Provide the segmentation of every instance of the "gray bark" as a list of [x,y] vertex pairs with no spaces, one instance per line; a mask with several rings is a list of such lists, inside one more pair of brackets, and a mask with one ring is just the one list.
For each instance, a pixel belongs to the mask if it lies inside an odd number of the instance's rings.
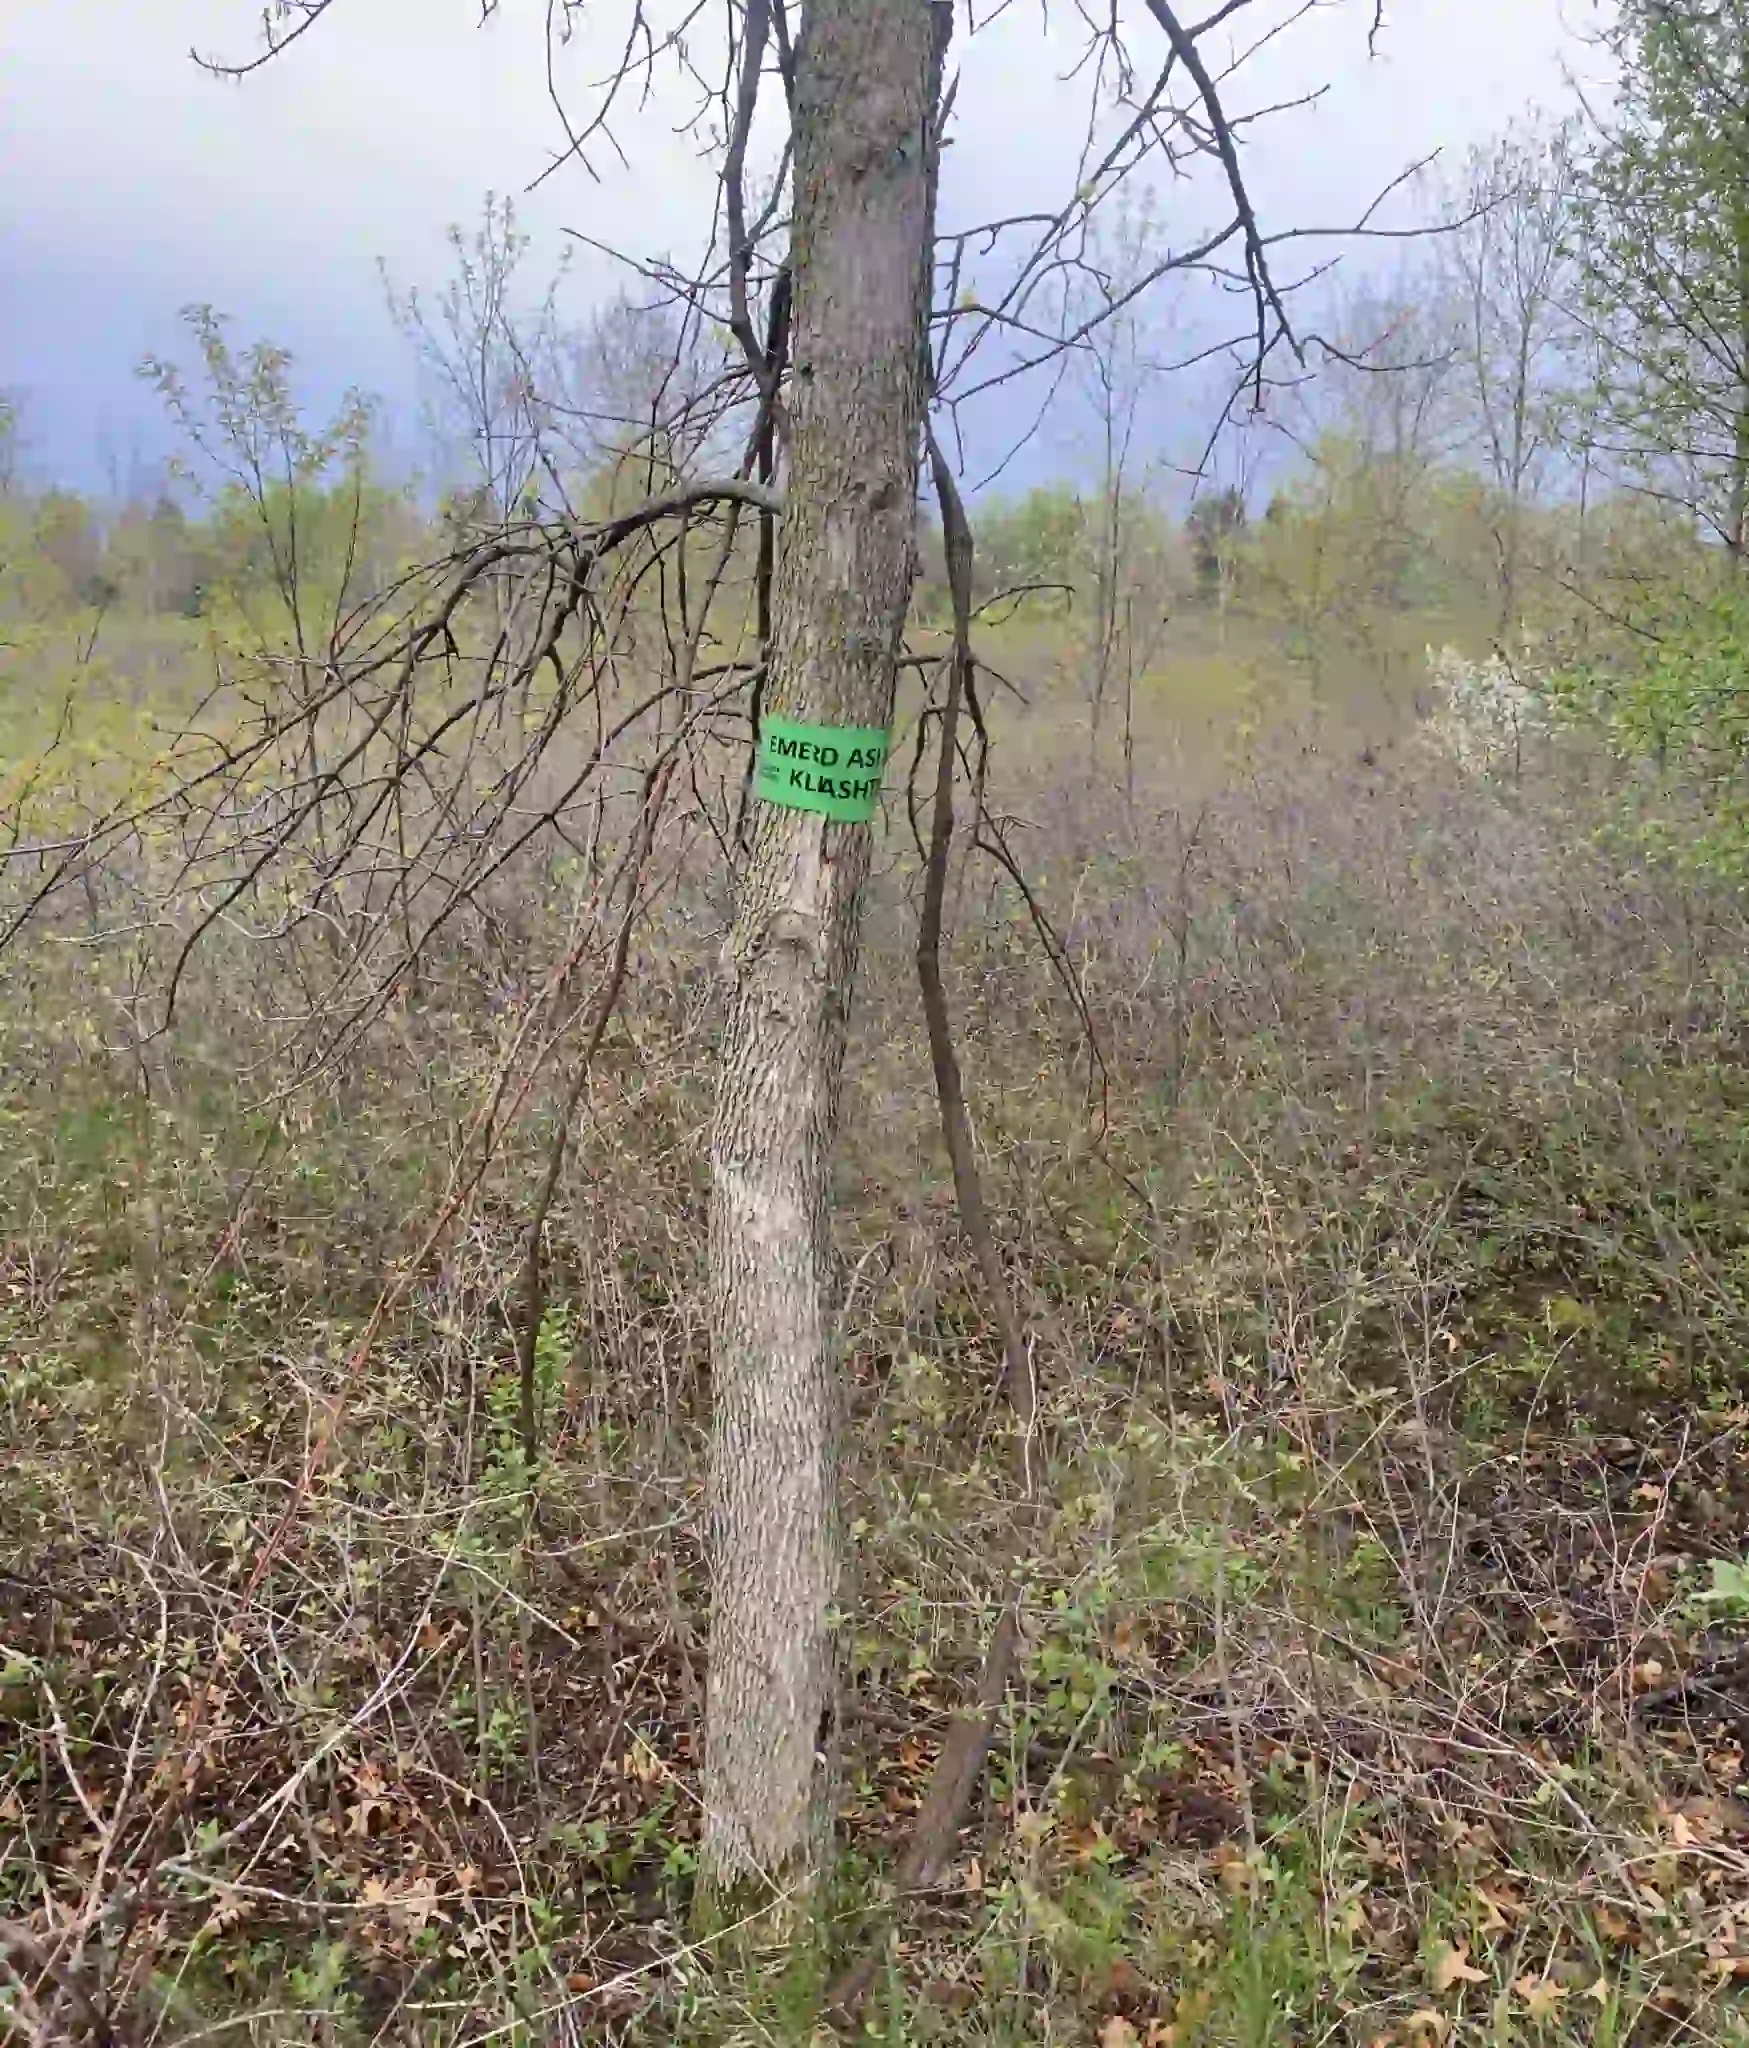
[[[706,1736],[703,1871],[708,1897],[806,1892],[830,1842],[837,1686],[831,1615],[842,1577],[836,1508],[839,1375],[833,1352],[834,1270],[829,1231],[828,1176],[856,966],[859,899],[869,863],[870,828],[760,804],[729,946],[730,987],[712,1151],[710,1251],[714,1405],[710,1500],[713,1579]],[[825,725],[889,726],[900,640],[911,588],[919,437],[927,392],[926,333],[932,247],[930,161],[948,9],[924,0],[811,0],[796,65],[790,470],[777,550],[767,711]]]

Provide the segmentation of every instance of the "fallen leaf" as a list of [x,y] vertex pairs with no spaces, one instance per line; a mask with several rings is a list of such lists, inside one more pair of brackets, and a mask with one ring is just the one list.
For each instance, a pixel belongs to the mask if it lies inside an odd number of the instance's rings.
[[1648,1995],[1647,2007],[1662,2016],[1686,2023],[1697,2001],[1697,1992],[1681,1984],[1667,1983],[1659,1986]]
[[429,1919],[446,1917],[439,1910],[437,1885],[429,1874],[418,1874],[406,1880],[392,1896],[391,1905],[395,1912],[409,1921],[416,1931],[422,1931]]
[[1123,1999],[1132,1998],[1144,1988],[1142,1977],[1136,1966],[1126,1958],[1118,1957],[1111,1964],[1107,1973],[1107,1992],[1113,1998]]
[[1097,1821],[1087,1826],[1070,1832],[1068,1842],[1076,1862],[1084,1867],[1098,1860],[1110,1846],[1110,1839],[1103,1825]]
[[1607,1905],[1599,1905],[1595,1910],[1594,1916],[1598,1929],[1611,1941],[1618,1944],[1624,1944],[1635,1940],[1636,1931],[1628,1919]]
[[347,1809],[347,1823],[346,1832],[348,1836],[368,1839],[371,1834],[372,1817],[376,1814],[387,1814],[390,1810],[388,1802],[378,1798],[365,1798]]
[[1461,1983],[1479,1984],[1487,1981],[1486,1973],[1472,1966],[1468,1959],[1468,1944],[1441,1943],[1433,1952],[1430,1961],[1430,1974],[1433,1988],[1442,1995]]
[[649,1746],[640,1741],[621,1760],[621,1775],[647,1786],[657,1783],[665,1774],[665,1767]]
[[1405,2025],[1412,2039],[1424,2034],[1430,2034],[1437,2039],[1442,2038],[1452,2025],[1449,2016],[1432,2008],[1422,2008],[1408,2016]]
[[1481,1923],[1479,1932],[1486,1936],[1507,1930],[1510,1923],[1501,1909],[1501,1901],[1485,1886],[1477,1886],[1477,1892],[1485,1907],[1485,1917]]
[[1566,1988],[1545,1977],[1534,1977],[1527,1974],[1514,1981],[1513,1989],[1522,2000],[1531,2018],[1539,2023],[1553,2019],[1561,2002],[1567,1995]]
[[1600,2008],[1605,2007],[1611,2002],[1612,1990],[1606,1975],[1600,1974],[1595,1983],[1588,1987],[1583,1995],[1597,2003]]
[[1693,1841],[1711,1845],[1730,1835],[1742,1833],[1744,1821],[1749,1818],[1749,1813],[1736,1801],[1697,1797],[1687,1800],[1679,1810],[1691,1828]]

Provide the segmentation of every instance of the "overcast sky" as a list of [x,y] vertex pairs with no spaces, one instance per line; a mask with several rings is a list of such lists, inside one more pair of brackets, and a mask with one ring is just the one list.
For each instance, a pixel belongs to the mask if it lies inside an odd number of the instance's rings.
[[[36,469],[99,487],[166,447],[152,397],[130,375],[147,352],[177,353],[179,307],[206,301],[233,315],[243,338],[266,334],[292,348],[311,391],[324,398],[357,381],[410,411],[407,357],[383,313],[379,258],[405,283],[441,280],[446,224],[476,220],[486,191],[517,192],[548,163],[558,127],[545,93],[544,0],[505,0],[483,28],[478,0],[340,0],[303,43],[250,80],[217,82],[190,62],[189,50],[248,56],[259,46],[260,0],[4,0],[0,27],[0,383],[25,390]],[[1571,32],[1595,25],[1595,0],[1391,0],[1376,60],[1366,54],[1372,0],[1326,0],[1231,88],[1236,109],[1329,87],[1321,101],[1252,129],[1247,162],[1261,208],[1282,226],[1351,219],[1404,165],[1438,147],[1452,160],[1532,107],[1565,108],[1562,62],[1587,63]],[[957,51],[964,75],[942,209],[949,224],[1057,196],[1081,93],[1057,75],[1071,53],[1061,0],[1047,41],[1038,0],[1017,0],[997,26]],[[679,100],[623,128],[630,167],[604,162],[600,184],[570,166],[520,205],[549,263],[572,226],[640,254],[691,252],[711,186],[695,144],[675,131]],[[621,0],[600,0],[562,64],[566,87],[580,95],[614,46]],[[578,317],[609,287],[604,264],[578,263],[566,289]],[[1168,186],[1162,211],[1207,220],[1214,201]],[[1135,41],[1150,52],[1158,32],[1143,18]]]

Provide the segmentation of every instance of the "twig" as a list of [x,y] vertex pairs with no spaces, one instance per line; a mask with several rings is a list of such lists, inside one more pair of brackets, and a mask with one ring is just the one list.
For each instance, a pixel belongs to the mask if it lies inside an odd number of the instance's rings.
[[578,1065],[560,1113],[542,1185],[528,1227],[521,1287],[521,1323],[518,1342],[519,1428],[527,1467],[532,1474],[537,1456],[535,1400],[536,1352],[546,1309],[542,1245],[545,1226],[561,1180],[571,1129],[601,1044],[623,990],[643,871],[649,857],[656,823],[676,758],[670,753],[646,781],[639,833],[628,867],[625,908],[617,932],[612,960]]
[[1267,313],[1272,310],[1296,354],[1300,353],[1288,313],[1272,277],[1265,245],[1237,153],[1237,146],[1216,85],[1203,60],[1196,39],[1185,30],[1169,0],[1146,0],[1147,8],[1165,32],[1176,59],[1184,65],[1200,95],[1244,235],[1247,271],[1258,303],[1258,376],[1261,380],[1263,358],[1267,353]]
[[34,1934],[14,1921],[0,1919],[0,1949],[19,1959],[44,1980],[51,1983],[74,2008],[97,2048],[116,2048],[117,2038],[111,2018],[77,1976],[60,1965]]

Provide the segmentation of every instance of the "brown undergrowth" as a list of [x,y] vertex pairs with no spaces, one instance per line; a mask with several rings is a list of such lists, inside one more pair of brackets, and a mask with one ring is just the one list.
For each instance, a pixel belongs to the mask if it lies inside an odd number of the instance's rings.
[[[956,1857],[900,1921],[857,2026],[886,2042],[1413,2043],[1738,2040],[1749,1964],[1749,1584],[1741,1574],[1749,1499],[1749,1128],[1740,905],[1610,849],[1577,764],[1491,786],[1407,746],[1365,762],[1284,735],[1201,813],[1042,780],[989,795],[1087,1002],[1095,1048],[1012,878],[969,856],[951,877],[949,978],[985,1182],[1040,1389],[1031,1450],[1048,1504],[1026,1563],[1020,1663]],[[704,1602],[697,1515],[709,1387],[700,1274],[719,901],[688,881],[643,923],[546,1230],[547,1306],[534,1351],[538,1457],[525,1453],[515,1322],[523,1236],[565,1076],[547,1074],[361,1358],[358,1335],[453,1190],[475,1110],[535,992],[516,934],[556,912],[508,888],[317,1082],[286,1094],[267,1059],[281,972],[243,935],[211,950],[172,1033],[129,1039],[125,962],[43,935],[4,962],[0,1475],[0,2021],[18,2041],[509,2042],[807,2039],[816,1980],[734,1973],[690,1932]],[[852,1423],[842,1846],[826,1949],[858,1956],[1007,1589],[1019,1421],[996,1396],[1003,1355],[955,1217],[908,962],[910,861],[895,834],[872,915],[840,1189]]]

